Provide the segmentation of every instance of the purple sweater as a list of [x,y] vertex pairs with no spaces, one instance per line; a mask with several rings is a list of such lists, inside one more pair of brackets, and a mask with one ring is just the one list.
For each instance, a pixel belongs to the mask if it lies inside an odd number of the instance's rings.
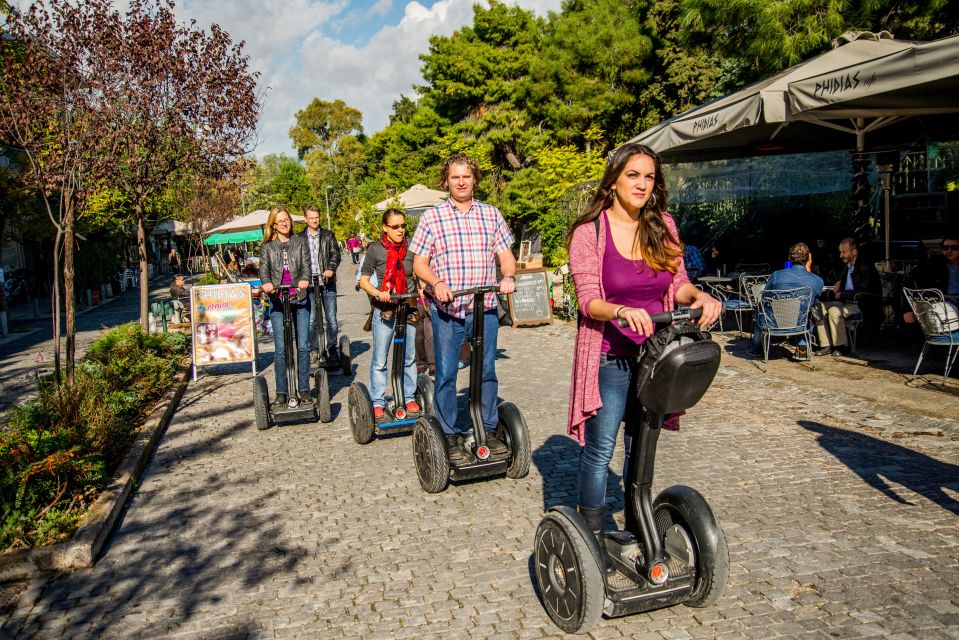
[[[602,282],[602,260],[606,247],[606,227],[605,216],[600,216],[600,232],[598,237],[593,223],[580,225],[574,232],[569,246],[569,268],[574,281],[580,311],[583,316],[576,333],[569,405],[568,434],[578,439],[581,445],[585,444],[585,423],[602,406],[598,380],[602,339],[605,322],[592,319],[589,315],[589,305],[592,300],[605,298]],[[689,281],[681,255],[678,269],[663,299],[664,310],[670,311],[674,308],[676,291]],[[665,224],[675,238],[679,238],[677,227],[672,217],[667,213],[663,215]]]

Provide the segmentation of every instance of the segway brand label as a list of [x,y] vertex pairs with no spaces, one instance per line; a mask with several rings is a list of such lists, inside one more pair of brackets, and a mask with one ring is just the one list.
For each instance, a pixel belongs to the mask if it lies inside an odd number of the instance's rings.
[[193,326],[193,356],[195,366],[209,365],[233,362],[252,362],[254,358],[254,331],[251,286],[246,282],[217,285],[196,286],[191,289],[191,307]]

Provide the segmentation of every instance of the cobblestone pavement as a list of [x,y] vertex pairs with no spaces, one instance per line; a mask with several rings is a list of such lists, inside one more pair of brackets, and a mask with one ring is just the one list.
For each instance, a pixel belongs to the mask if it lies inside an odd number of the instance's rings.
[[[350,437],[342,376],[333,376],[335,422],[283,426],[259,433],[253,423],[250,373],[239,368],[211,370],[192,384],[111,541],[95,568],[38,584],[0,630],[0,636],[92,638],[520,638],[561,637],[538,602],[531,577],[530,550],[535,529],[546,507],[575,503],[576,444],[564,435],[573,328],[560,325],[502,331],[498,367],[501,395],[521,407],[532,433],[533,467],[525,480],[498,479],[454,485],[440,495],[423,494],[416,480],[409,437],[384,438],[362,447]],[[720,602],[707,609],[674,608],[619,619],[601,620],[590,637],[669,638],[959,638],[959,423],[926,418],[724,367],[703,402],[684,417],[682,431],[661,438],[655,490],[678,482],[699,488],[723,523],[731,555],[730,581]],[[365,301],[352,291],[350,265],[341,269],[340,320],[352,339],[359,380],[368,379],[370,334],[361,333]],[[612,501],[621,520],[622,492],[611,484]],[[271,363],[268,345],[260,363]]]

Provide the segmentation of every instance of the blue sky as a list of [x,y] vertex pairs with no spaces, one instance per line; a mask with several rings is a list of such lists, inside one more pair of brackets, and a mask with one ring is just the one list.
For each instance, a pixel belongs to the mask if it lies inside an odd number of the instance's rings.
[[[235,41],[245,41],[252,68],[261,72],[260,88],[264,98],[256,156],[279,152],[293,153],[287,133],[294,121],[294,114],[316,97],[325,100],[341,99],[362,112],[365,133],[370,134],[385,128],[392,105],[403,93],[413,97],[413,85],[422,83],[419,55],[427,50],[430,35],[449,35],[459,28],[472,23],[472,7],[476,0],[179,0],[177,11],[184,19],[192,18],[205,28],[214,21],[229,32]],[[507,0],[511,4],[522,6],[542,15],[560,8],[561,0]]]

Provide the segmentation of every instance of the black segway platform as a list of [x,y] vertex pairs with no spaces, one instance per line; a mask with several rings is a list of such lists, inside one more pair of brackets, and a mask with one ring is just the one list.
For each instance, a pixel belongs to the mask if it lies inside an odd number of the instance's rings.
[[[384,408],[385,419],[378,421],[374,419],[372,402],[367,386],[356,380],[350,387],[348,398],[348,405],[351,428],[355,441],[360,444],[367,444],[376,436],[391,434],[403,434],[411,432],[420,414],[409,415],[405,409],[404,368],[407,344],[406,335],[407,321],[410,309],[405,301],[418,297],[416,292],[391,296],[391,301],[402,303],[397,306],[394,329],[392,357],[390,372],[393,394],[392,398],[387,398]],[[419,377],[415,398],[425,413],[423,394],[420,386],[423,376]],[[430,398],[432,397],[432,381],[428,377]]]
[[499,422],[495,433],[488,434],[483,425],[481,399],[483,372],[484,298],[486,293],[497,292],[499,286],[484,286],[452,292],[454,296],[472,295],[474,316],[471,343],[474,356],[470,364],[469,407],[473,435],[460,436],[458,446],[449,446],[438,421],[432,414],[424,414],[415,423],[413,437],[414,460],[419,481],[424,490],[431,493],[443,491],[451,480],[470,480],[504,474],[510,478],[521,478],[527,476],[531,457],[528,428],[518,408],[510,402],[503,402],[498,405]]
[[318,420],[325,423],[332,420],[328,382],[325,369],[317,369],[312,376],[317,397],[311,399],[301,397],[297,388],[297,375],[295,361],[295,330],[291,315],[289,287],[282,287],[279,294],[284,312],[283,330],[284,334],[284,346],[288,386],[294,390],[288,394],[289,400],[285,406],[271,407],[266,378],[262,372],[254,377],[254,410],[256,425],[259,430],[266,430],[275,424],[308,420]]
[[587,633],[602,615],[616,617],[681,604],[696,607],[707,607],[720,597],[728,576],[728,548],[722,529],[703,496],[690,487],[677,485],[665,489],[652,501],[651,492],[656,446],[665,415],[689,408],[698,402],[711,383],[719,366],[720,350],[713,340],[693,340],[676,334],[705,335],[687,320],[701,315],[701,310],[683,310],[651,316],[655,323],[680,322],[670,334],[661,329],[648,340],[663,340],[664,350],[658,360],[641,362],[636,390],[642,409],[631,445],[631,461],[626,480],[626,529],[594,533],[577,510],[569,506],[552,507],[536,531],[533,552],[536,578],[544,607],[556,626],[569,633]]

